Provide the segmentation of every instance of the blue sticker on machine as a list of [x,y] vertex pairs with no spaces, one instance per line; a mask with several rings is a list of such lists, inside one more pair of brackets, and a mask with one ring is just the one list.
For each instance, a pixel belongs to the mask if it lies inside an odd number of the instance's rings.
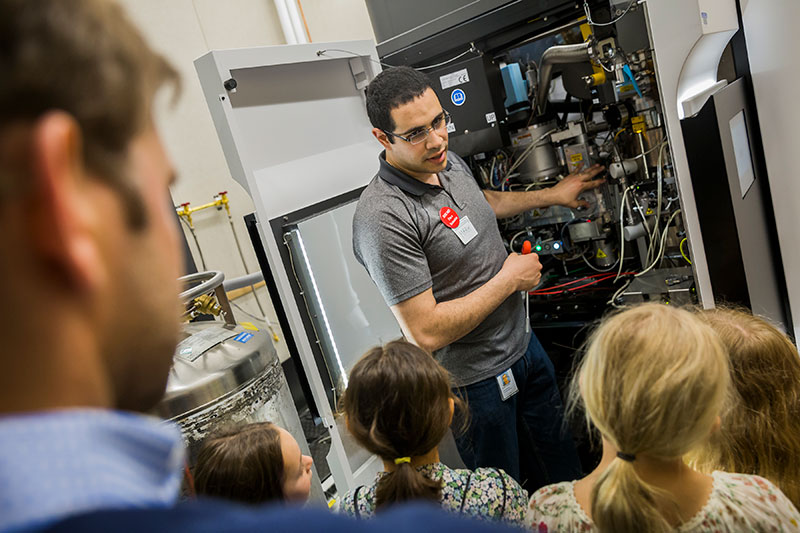
[[242,332],[235,337],[234,340],[239,342],[241,343],[245,343],[249,341],[253,336],[253,334],[252,333]]
[[451,94],[451,100],[454,105],[459,106],[464,105],[466,98],[466,93],[461,89],[459,88],[454,90]]

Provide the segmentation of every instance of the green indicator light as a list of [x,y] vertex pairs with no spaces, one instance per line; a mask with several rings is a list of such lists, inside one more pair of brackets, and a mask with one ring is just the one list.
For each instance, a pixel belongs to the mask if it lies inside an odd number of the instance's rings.
[[542,250],[542,246],[540,245],[536,245],[535,248],[536,251],[540,251]]

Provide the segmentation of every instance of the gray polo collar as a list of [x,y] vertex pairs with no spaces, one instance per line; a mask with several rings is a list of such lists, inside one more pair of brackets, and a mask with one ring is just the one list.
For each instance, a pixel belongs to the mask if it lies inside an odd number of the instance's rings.
[[[415,196],[421,196],[430,191],[435,190],[441,190],[442,188],[438,186],[424,183],[397,169],[387,162],[385,156],[385,150],[379,156],[379,168],[378,175],[385,181],[398,187],[406,193]],[[451,170],[451,162],[448,160],[445,171]]]

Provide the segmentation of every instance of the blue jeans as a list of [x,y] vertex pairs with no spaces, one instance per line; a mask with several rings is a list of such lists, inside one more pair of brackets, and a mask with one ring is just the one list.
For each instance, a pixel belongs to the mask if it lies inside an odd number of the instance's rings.
[[552,363],[534,333],[531,338],[525,355],[511,366],[519,392],[503,402],[496,378],[492,377],[477,383],[459,388],[455,392],[467,400],[471,417],[469,428],[461,435],[456,424],[453,428],[459,453],[468,468],[487,467],[500,467],[518,481],[525,482],[525,487],[530,493],[547,484],[576,479],[583,475],[571,433],[564,423],[563,406]]

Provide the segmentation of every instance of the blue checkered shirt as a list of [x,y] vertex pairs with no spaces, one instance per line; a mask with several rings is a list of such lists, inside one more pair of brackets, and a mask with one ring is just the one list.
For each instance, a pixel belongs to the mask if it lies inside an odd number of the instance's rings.
[[73,514],[102,509],[158,508],[172,506],[178,499],[184,460],[184,447],[177,427],[151,417],[109,410],[77,409],[5,416],[0,417],[0,531],[11,531],[44,526]]

